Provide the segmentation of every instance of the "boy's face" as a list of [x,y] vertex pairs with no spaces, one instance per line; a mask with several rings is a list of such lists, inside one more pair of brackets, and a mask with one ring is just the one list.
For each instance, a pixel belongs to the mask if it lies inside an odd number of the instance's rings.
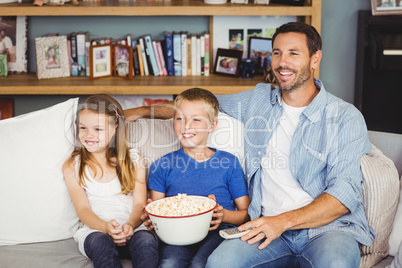
[[174,118],[174,129],[176,136],[180,142],[183,147],[187,149],[198,148],[205,148],[207,141],[209,133],[213,132],[217,124],[217,119],[210,123],[210,119],[205,109],[205,105],[203,103],[183,100],[177,107]]

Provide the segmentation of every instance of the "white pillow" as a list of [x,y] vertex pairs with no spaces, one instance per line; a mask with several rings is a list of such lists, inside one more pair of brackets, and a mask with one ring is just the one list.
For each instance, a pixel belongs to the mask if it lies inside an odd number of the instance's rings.
[[399,202],[393,225],[393,228],[390,235],[389,242],[389,247],[390,245],[389,251],[389,255],[396,256],[397,252],[398,252],[398,248],[402,241],[402,177],[401,177]]
[[42,110],[37,111],[13,118],[0,121],[0,202],[1,206],[0,213],[1,217],[0,224],[0,245],[10,245],[24,243],[61,240],[72,237],[78,226],[78,219],[63,178],[62,166],[73,150],[74,132],[74,124],[78,102],[78,97]]

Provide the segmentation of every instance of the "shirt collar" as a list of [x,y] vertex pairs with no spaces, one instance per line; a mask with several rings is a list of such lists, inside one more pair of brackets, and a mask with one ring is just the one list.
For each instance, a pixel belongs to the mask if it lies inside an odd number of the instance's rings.
[[[315,122],[319,121],[321,118],[321,107],[324,107],[326,102],[327,97],[327,93],[322,83],[319,79],[314,78],[314,83],[317,88],[318,88],[319,92],[315,97],[311,103],[304,109],[302,113],[311,121],[314,123]],[[274,105],[277,103],[282,106],[282,95],[279,86],[276,87],[276,88],[271,91],[271,104]]]

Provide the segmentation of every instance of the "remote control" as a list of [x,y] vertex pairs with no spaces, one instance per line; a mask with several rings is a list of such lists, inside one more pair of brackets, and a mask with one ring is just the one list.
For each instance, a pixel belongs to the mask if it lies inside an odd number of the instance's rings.
[[239,231],[237,227],[233,227],[235,228],[231,228],[220,230],[219,233],[222,238],[227,239],[238,238],[244,235],[250,231],[252,229],[248,229],[244,231]]

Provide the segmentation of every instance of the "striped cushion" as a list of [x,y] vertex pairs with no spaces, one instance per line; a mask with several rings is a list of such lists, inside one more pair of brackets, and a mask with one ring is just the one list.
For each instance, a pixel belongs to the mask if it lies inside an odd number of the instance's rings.
[[364,180],[362,187],[363,203],[368,223],[376,232],[376,238],[371,247],[363,246],[361,250],[361,268],[371,267],[378,263],[383,258],[387,256],[389,251],[389,246],[388,241],[392,228],[398,202],[399,194],[399,178],[397,170],[393,162],[381,152],[374,144],[372,150],[369,155],[362,156],[361,164]]

